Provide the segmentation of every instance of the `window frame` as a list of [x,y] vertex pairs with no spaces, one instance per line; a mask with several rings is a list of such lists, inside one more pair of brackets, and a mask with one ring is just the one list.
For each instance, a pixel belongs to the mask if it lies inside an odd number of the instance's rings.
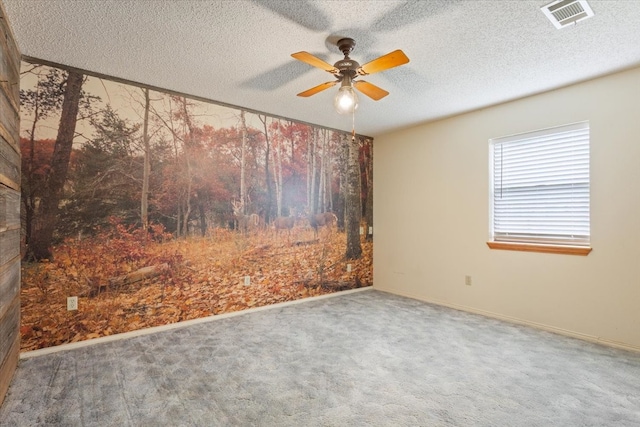
[[[492,249],[579,255],[588,255],[591,251],[591,201],[590,188],[591,184],[590,145],[591,131],[589,121],[583,121],[501,137],[489,139],[489,240],[486,244]],[[587,163],[587,234],[586,239],[579,239],[564,241],[558,241],[566,233],[559,233],[555,239],[552,234],[535,236],[530,239],[523,235],[510,239],[503,233],[496,240],[495,223],[496,225],[495,186],[496,175],[495,166],[496,159],[495,147],[499,145],[519,142],[524,143],[528,140],[537,139],[552,138],[563,133],[581,131],[587,129],[586,145]],[[564,185],[558,182],[558,186]]]

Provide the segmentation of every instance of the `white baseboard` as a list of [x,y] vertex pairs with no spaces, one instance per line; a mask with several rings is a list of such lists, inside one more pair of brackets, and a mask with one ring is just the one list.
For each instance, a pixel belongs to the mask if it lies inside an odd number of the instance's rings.
[[480,315],[516,324],[523,325],[569,337],[575,338],[586,341],[611,347],[640,353],[640,347],[621,342],[615,341],[600,337],[594,336],[557,327],[521,319],[468,306],[440,301],[440,300],[413,295],[392,289],[379,288],[374,285],[374,289],[380,291],[402,296],[433,304]]
[[304,303],[311,301],[325,299],[374,289],[371,286],[349,290],[341,291],[323,295],[278,303],[270,305],[252,308],[230,313],[226,313],[159,326],[117,334],[66,344],[30,351],[24,352],[20,354],[20,359],[26,359],[79,348],[109,342],[141,336],[185,327],[198,324],[210,322],[226,318],[244,315],[261,311],[289,306]]

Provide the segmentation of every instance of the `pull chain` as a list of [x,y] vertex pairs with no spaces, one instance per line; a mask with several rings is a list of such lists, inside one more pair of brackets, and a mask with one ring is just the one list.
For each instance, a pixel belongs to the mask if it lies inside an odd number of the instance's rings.
[[355,141],[355,108],[352,112],[352,141]]

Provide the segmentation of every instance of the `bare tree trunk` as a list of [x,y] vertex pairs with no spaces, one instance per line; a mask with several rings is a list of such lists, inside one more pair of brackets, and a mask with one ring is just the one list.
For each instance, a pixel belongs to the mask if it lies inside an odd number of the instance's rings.
[[203,202],[203,197],[199,195],[198,200],[198,209],[200,220],[200,226],[201,236],[204,237],[206,236],[207,228],[206,214]]
[[312,199],[313,197],[311,180],[312,170],[312,165],[311,167],[313,154],[312,143],[312,138],[307,138],[307,154],[306,171],[307,203],[308,214],[311,215],[313,214],[312,205],[313,204]]
[[322,135],[319,139],[319,160],[320,162],[319,171],[318,200],[316,206],[317,206],[316,210],[320,213],[325,211],[325,165],[326,157],[325,159],[326,135],[326,130],[322,130]]
[[360,193],[360,170],[358,158],[359,150],[359,144],[354,135],[348,141],[348,146],[349,154],[347,160],[347,182],[345,200],[346,204],[345,227],[347,236],[346,255],[346,259],[357,259],[361,257],[362,251],[359,230],[362,211]]
[[182,215],[182,206],[181,202],[179,203],[178,204],[178,208],[176,224],[176,236],[178,239],[181,235]]
[[[278,137],[278,142],[274,141],[273,153],[274,159],[273,158],[274,180],[276,193],[277,215],[275,216],[279,217],[282,216],[282,157],[281,152],[282,138],[281,134],[279,139]],[[280,122],[278,128],[280,128]]]
[[187,178],[187,186],[185,194],[184,207],[183,225],[182,229],[184,238],[188,236],[188,224],[191,212],[191,203],[192,183],[193,179],[192,168],[190,159],[193,131],[192,125],[187,107],[187,101],[185,97],[181,97],[184,117],[184,121],[183,134],[186,135],[184,139],[184,150]]
[[322,175],[322,194],[321,201],[322,211],[325,212],[328,210],[328,205],[327,201],[328,189],[327,187],[330,186],[330,178],[327,173],[329,166],[329,158],[328,154],[329,150],[329,131],[324,129],[323,140],[322,163],[321,173]]
[[31,239],[28,249],[28,257],[34,260],[52,259],[51,245],[56,224],[59,205],[68,171],[69,162],[72,150],[83,80],[83,74],[70,70],[67,79],[60,121],[53,153],[51,160],[51,166],[45,180],[45,189],[38,214],[32,225]]
[[270,142],[266,115],[262,116],[258,115],[259,118],[263,124],[264,128],[265,142],[266,145],[265,150],[265,162],[264,166],[265,180],[267,187],[267,201],[265,211],[264,221],[268,224],[270,221],[272,204],[273,192],[272,184],[270,176],[269,164],[270,152]]
[[277,200],[278,216],[282,215],[283,190],[282,155],[282,150],[280,145],[275,149],[277,171],[277,175],[276,177],[278,185],[279,191],[277,195]]
[[150,145],[148,132],[149,112],[150,102],[149,93],[149,89],[143,89],[145,97],[145,107],[143,127],[144,160],[143,169],[143,178],[141,200],[141,220],[143,229],[147,230],[149,225],[148,220],[148,200],[149,190],[150,168]]
[[367,240],[373,240],[373,164],[373,141],[369,139],[365,141],[368,154],[366,160],[366,169],[365,167],[366,175],[365,179],[367,194],[364,212],[367,226],[367,230],[365,231]]
[[39,119],[39,108],[38,97],[35,98],[34,113],[34,119],[31,128],[29,143],[29,147],[30,151],[29,156],[29,160],[26,173],[27,186],[22,182],[21,189],[21,196],[25,212],[25,245],[29,245],[31,239],[32,225],[35,212],[36,202],[33,173],[35,154],[35,132],[37,123]]
[[242,205],[242,212],[243,216],[246,212],[245,210],[247,202],[246,184],[245,180],[246,158],[247,132],[246,122],[245,117],[245,111],[241,110],[241,158],[240,185],[240,198]]
[[313,214],[317,213],[316,204],[316,174],[317,176],[316,167],[317,141],[317,129],[313,127],[312,134],[312,140],[311,161],[311,203],[309,207],[309,214]]
[[187,187],[185,193],[183,219],[183,224],[182,229],[184,238],[188,236],[188,224],[191,212],[191,203],[192,181],[192,177],[191,164],[188,155],[185,155],[186,159],[187,183]]
[[346,206],[345,200],[347,191],[347,166],[349,155],[349,150],[348,135],[342,134],[339,137],[340,146],[339,153],[339,188],[337,208],[338,228],[341,232],[345,230]]
[[332,186],[333,182],[333,157],[331,153],[331,136],[328,140],[327,151],[327,178],[326,176],[327,188],[328,210],[332,212],[334,211],[333,202],[333,190]]

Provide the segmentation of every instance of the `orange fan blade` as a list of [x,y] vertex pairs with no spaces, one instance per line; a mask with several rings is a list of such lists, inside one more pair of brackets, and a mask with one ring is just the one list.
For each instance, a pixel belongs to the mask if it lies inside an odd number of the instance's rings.
[[301,51],[290,55],[298,60],[306,63],[313,66],[335,74],[340,71],[332,65],[329,64],[323,60],[305,51]]
[[327,82],[297,94],[297,96],[304,97],[308,97],[327,89],[333,86],[339,82],[337,81],[330,81],[332,82]]
[[400,50],[396,50],[367,63],[357,69],[359,75],[366,75],[376,73],[382,71],[408,63],[410,59]]
[[352,84],[355,87],[362,93],[376,101],[381,99],[390,93],[372,84],[365,81],[359,81],[353,81]]

